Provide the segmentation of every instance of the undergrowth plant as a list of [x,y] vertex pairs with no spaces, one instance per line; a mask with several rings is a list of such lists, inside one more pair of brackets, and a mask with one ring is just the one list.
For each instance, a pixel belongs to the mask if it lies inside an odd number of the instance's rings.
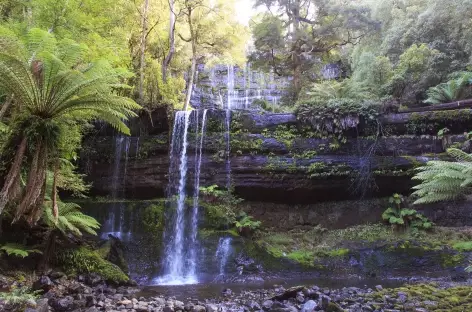
[[409,229],[418,230],[427,230],[432,228],[433,223],[424,216],[414,209],[411,209],[405,206],[405,201],[402,195],[396,194],[389,198],[389,203],[393,206],[386,209],[382,215],[383,220],[389,224],[397,231],[404,231]]
[[235,225],[237,229],[240,234],[250,234],[259,229],[261,225],[261,221],[258,221],[254,220],[252,216],[250,216],[243,212],[243,213],[240,214],[240,219],[235,222]]
[[8,256],[12,256],[16,257],[25,258],[29,256],[30,254],[35,253],[39,254],[43,253],[39,250],[33,247],[29,247],[25,245],[21,244],[13,243],[7,243],[0,247],[0,250],[4,252]]
[[21,311],[25,309],[28,305],[38,299],[40,291],[33,291],[27,287],[14,287],[8,292],[0,292],[0,301],[4,301],[6,307],[13,311]]

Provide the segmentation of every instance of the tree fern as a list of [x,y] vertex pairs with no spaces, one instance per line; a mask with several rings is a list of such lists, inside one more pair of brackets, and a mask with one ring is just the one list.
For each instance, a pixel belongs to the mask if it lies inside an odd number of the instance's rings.
[[110,124],[119,131],[129,135],[129,129],[123,121],[137,115],[133,112],[141,107],[132,100],[119,95],[115,92],[124,87],[123,80],[130,77],[126,71],[114,68],[106,61],[97,61],[91,64],[81,62],[83,47],[70,40],[57,41],[52,34],[38,29],[31,29],[26,36],[26,41],[6,39],[0,39],[0,89],[10,95],[14,95],[14,106],[18,109],[12,109],[14,122],[7,140],[12,146],[17,146],[17,151],[0,193],[0,214],[18,188],[19,175],[23,160],[28,159],[28,176],[25,193],[16,211],[15,221],[24,216],[30,224],[36,222],[40,215],[44,194],[46,172],[51,164],[56,164],[61,151],[60,143],[67,135],[67,125],[82,124],[91,120],[102,120]]
[[433,104],[438,104],[456,101],[465,99],[470,97],[472,94],[469,87],[472,83],[472,73],[463,73],[460,77],[441,84],[435,87],[430,88],[427,92],[428,99],[424,103]]
[[430,161],[424,166],[418,168],[418,173],[412,178],[422,182],[414,188],[415,192],[413,194],[419,197],[414,204],[420,204],[459,199],[471,193],[472,189],[468,186],[472,185],[472,156],[458,149],[451,148],[447,151],[450,156],[457,160],[457,162],[439,161]]
[[97,235],[96,230],[100,228],[100,225],[96,219],[84,214],[80,210],[80,206],[74,203],[70,203],[58,202],[58,215],[57,220],[47,202],[44,212],[43,219],[51,230],[57,229],[64,235],[71,233],[76,236],[82,236],[82,231],[93,235]]
[[37,249],[20,244],[14,243],[8,243],[0,247],[0,250],[4,251],[8,256],[12,256],[24,258],[28,256],[32,253],[41,253],[41,251]]

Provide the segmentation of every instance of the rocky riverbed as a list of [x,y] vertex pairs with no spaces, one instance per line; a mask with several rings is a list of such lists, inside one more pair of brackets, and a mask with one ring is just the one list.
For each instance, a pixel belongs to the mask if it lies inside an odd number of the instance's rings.
[[[277,284],[268,289],[234,292],[229,288],[223,290],[217,298],[180,298],[163,296],[158,294],[147,295],[138,286],[116,286],[106,285],[98,275],[92,274],[70,279],[61,273],[55,272],[45,276],[40,276],[33,285],[33,289],[44,292],[39,300],[29,300],[25,308],[11,307],[0,301],[0,311],[55,312],[96,312],[100,311],[141,312],[172,312],[177,311],[200,312],[236,311],[245,312],[259,311],[276,312],[310,312],[314,311],[335,312],[345,311],[354,312],[384,312],[407,311],[423,312],[432,311],[472,311],[472,282],[459,283],[414,284],[394,289],[385,289],[380,285],[370,288],[345,287],[341,289],[332,289],[315,286],[300,286],[285,288]],[[14,288],[21,285],[7,285]]]

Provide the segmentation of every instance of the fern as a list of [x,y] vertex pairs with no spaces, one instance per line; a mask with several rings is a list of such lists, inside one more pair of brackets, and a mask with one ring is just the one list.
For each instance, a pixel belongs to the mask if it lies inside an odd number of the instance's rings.
[[80,212],[80,206],[74,203],[65,203],[58,201],[58,216],[57,221],[52,212],[50,203],[46,202],[44,212],[43,219],[48,226],[52,229],[56,229],[65,235],[71,233],[76,236],[82,236],[82,231],[93,235],[97,235],[96,230],[100,228],[99,222],[94,218]]
[[448,154],[458,162],[436,161],[430,161],[424,166],[418,168],[418,173],[412,178],[422,183],[414,187],[415,192],[413,194],[419,197],[414,204],[423,204],[460,199],[471,193],[472,177],[472,156],[458,149],[447,149]]
[[4,251],[8,256],[12,256],[24,258],[28,256],[32,253],[36,253],[41,254],[42,252],[36,249],[25,246],[25,245],[13,243],[8,243],[0,247],[0,250]]
[[469,86],[472,81],[472,73],[463,73],[460,77],[441,84],[435,87],[430,88],[427,92],[428,99],[424,103],[433,104],[438,104],[460,100],[468,98],[472,95]]
[[0,300],[4,301],[7,306],[14,311],[21,311],[27,306],[28,302],[33,301],[39,298],[40,291],[31,291],[31,289],[26,287],[17,287],[19,288],[14,288],[9,292],[0,292]]

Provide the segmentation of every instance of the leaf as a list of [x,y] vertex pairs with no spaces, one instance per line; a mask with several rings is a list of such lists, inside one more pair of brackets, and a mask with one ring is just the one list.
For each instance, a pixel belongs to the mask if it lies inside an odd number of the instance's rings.
[[389,223],[391,224],[395,224],[404,225],[405,223],[403,219],[401,218],[396,217],[392,217],[389,219]]
[[42,252],[36,249],[31,249],[31,248],[21,244],[12,243],[8,243],[0,247],[0,250],[3,250],[9,256],[14,256],[23,258],[27,257],[31,253],[36,253],[41,254]]

